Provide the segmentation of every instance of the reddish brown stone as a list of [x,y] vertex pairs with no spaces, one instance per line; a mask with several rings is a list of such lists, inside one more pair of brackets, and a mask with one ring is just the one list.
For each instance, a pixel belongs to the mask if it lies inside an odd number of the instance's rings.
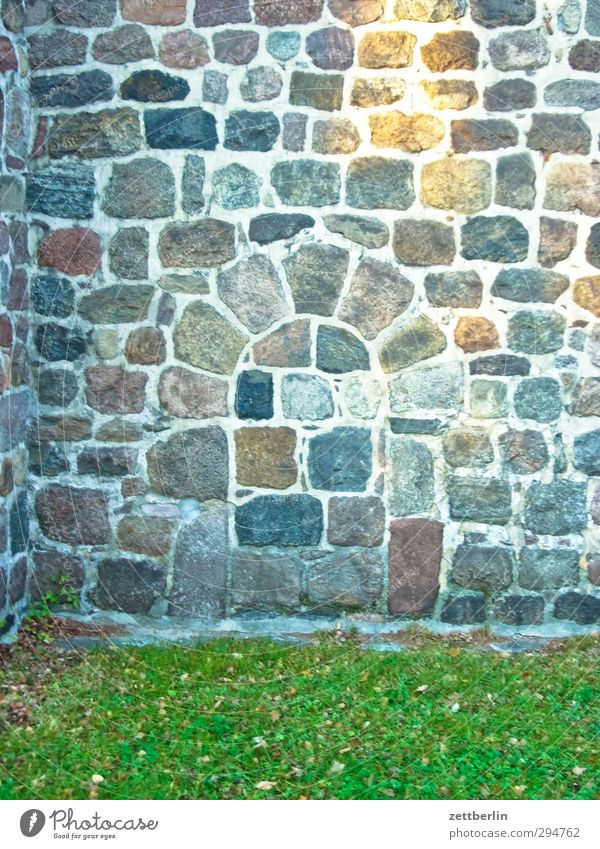
[[258,365],[263,365],[285,367],[304,367],[310,365],[311,358],[310,353],[311,342],[310,333],[310,323],[308,319],[300,319],[290,323],[274,331],[255,345],[253,350],[254,362]]
[[154,365],[164,362],[166,358],[166,344],[164,336],[161,330],[153,327],[141,327],[131,332],[127,340],[125,348],[125,354],[129,363],[147,365]]
[[16,53],[10,40],[5,37],[0,37],[0,73],[4,73],[18,70],[18,62]]
[[10,318],[7,314],[0,315],[0,347],[8,347],[12,344],[13,336],[12,324]]
[[92,433],[91,426],[91,420],[80,416],[43,416],[34,421],[31,426],[31,434],[38,442],[47,441],[79,441],[91,438]]
[[99,412],[115,414],[138,413],[143,410],[145,399],[145,387],[148,379],[147,375],[141,372],[126,372],[118,366],[107,366],[101,365],[89,367],[86,371],[87,384],[86,395],[87,403]]
[[162,519],[158,517],[129,516],[122,519],[117,528],[117,540],[120,547],[124,550],[154,556],[160,556],[168,553],[170,547],[173,527],[172,523],[166,519]]
[[51,593],[60,600],[61,595],[60,590],[68,587],[69,591],[77,591],[82,588],[84,580],[84,569],[83,562],[79,557],[52,550],[42,550],[33,552],[33,561],[34,567],[30,574],[28,589],[30,601],[34,603]]
[[107,501],[104,493],[99,490],[56,485],[50,485],[36,494],[36,511],[42,532],[47,538],[70,544],[97,545],[108,543],[111,539],[111,531],[108,519]]
[[430,614],[433,610],[439,590],[439,578],[442,554],[443,524],[429,519],[415,518],[392,521],[390,529],[391,535],[389,550],[389,587],[388,610],[393,615],[417,615]]
[[123,479],[121,486],[121,493],[124,499],[126,498],[146,495],[148,488],[146,483],[142,478],[134,477]]
[[329,0],[328,4],[331,14],[337,18],[354,27],[364,25],[378,20],[382,15],[384,10],[385,4],[384,0]]
[[186,16],[186,0],[121,0],[121,12],[123,19],[153,25],[172,26],[184,23]]
[[101,251],[100,236],[93,231],[85,228],[67,228],[52,231],[43,239],[38,248],[38,257],[39,265],[43,267],[52,267],[69,275],[89,275],[94,273],[100,265]]
[[207,41],[204,37],[189,30],[170,32],[165,35],[160,43],[159,54],[161,61],[166,67],[192,69],[206,65],[210,60]]
[[29,302],[28,283],[28,275],[26,269],[18,268],[13,270],[10,278],[7,305],[10,310],[22,310],[26,308]]
[[255,19],[257,24],[272,27],[285,26],[289,24],[304,24],[318,21],[322,14],[324,0],[287,0],[283,2],[279,0],[254,0]]
[[174,416],[184,418],[208,418],[227,415],[227,403],[228,385],[226,381],[203,374],[193,372],[180,367],[175,366],[166,369],[161,375],[159,385],[159,395],[161,406]]

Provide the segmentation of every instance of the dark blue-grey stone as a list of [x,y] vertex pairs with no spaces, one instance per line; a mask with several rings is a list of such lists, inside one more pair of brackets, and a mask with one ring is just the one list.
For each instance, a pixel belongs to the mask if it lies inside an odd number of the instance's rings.
[[8,521],[10,541],[10,552],[14,555],[26,550],[30,534],[29,529],[28,495],[26,490],[21,489],[18,493],[10,508]]
[[187,149],[214,150],[218,143],[218,139],[215,116],[199,107],[190,108],[165,109],[161,108],[144,111],[144,122],[146,137],[149,147],[157,149]]
[[259,496],[236,508],[235,523],[239,544],[262,546],[267,545],[298,546],[315,545],[319,544],[323,529],[323,512],[321,502],[314,497],[307,494],[294,494],[290,495],[271,495]]
[[484,90],[483,101],[484,108],[488,111],[499,112],[517,111],[532,108],[536,102],[536,88],[533,82],[518,78],[502,80]]
[[278,162],[271,171],[271,182],[277,194],[284,205],[293,206],[312,206],[319,207],[336,204],[340,201],[340,166],[336,163],[304,159]]
[[562,347],[566,325],[566,319],[561,313],[551,311],[524,309],[510,316],[508,324],[508,345],[512,350],[530,354],[544,354],[555,351]]
[[475,308],[481,306],[483,286],[481,279],[478,273],[474,271],[448,271],[444,272],[427,274],[425,278],[425,288],[428,299],[432,307]]
[[312,486],[322,490],[356,492],[365,490],[372,470],[372,457],[371,430],[362,428],[338,427],[327,433],[320,434],[312,438],[309,446],[308,459],[309,476]]
[[413,178],[414,170],[413,162],[406,160],[399,160],[381,156],[368,156],[355,158],[349,164],[346,181],[346,199],[348,206],[360,209],[392,209],[405,210],[411,206],[415,198]]
[[547,113],[533,115],[531,127],[527,135],[527,146],[534,150],[539,150],[546,154],[558,153],[587,155],[590,151],[592,138],[591,130],[579,115]]
[[35,336],[36,347],[41,356],[50,361],[66,361],[71,362],[75,361],[85,354],[87,345],[85,338],[78,330],[53,323],[38,326]]
[[462,248],[461,254],[465,259],[512,263],[527,259],[529,240],[528,231],[520,221],[510,216],[476,216],[467,221],[461,228]]
[[560,479],[547,484],[536,482],[532,483],[527,491],[525,499],[524,522],[525,529],[536,533],[554,535],[558,536],[582,531],[587,526],[586,484]]
[[542,591],[558,589],[565,586],[576,586],[579,581],[579,563],[580,555],[577,550],[564,548],[546,549],[531,546],[527,546],[521,551],[519,566],[519,585],[526,589]]
[[526,358],[513,355],[498,354],[500,355],[485,356],[477,358],[469,363],[470,374],[475,375],[481,374],[497,376],[503,376],[528,375],[531,367],[530,363]]
[[511,487],[507,481],[491,478],[453,477],[448,484],[448,491],[450,511],[450,517],[457,522],[470,521],[492,524],[504,525],[510,520],[512,511],[511,502]]
[[45,369],[40,372],[38,377],[34,384],[38,394],[39,403],[65,407],[74,399],[79,389],[77,377],[74,373],[61,368],[55,369]]
[[494,616],[501,622],[505,624],[520,626],[525,625],[538,624],[543,621],[544,607],[544,600],[542,596],[534,595],[526,595],[508,594],[499,599],[496,603],[494,610]]
[[254,370],[248,370],[241,373],[238,378],[235,405],[236,416],[241,419],[270,419],[273,415],[273,378],[271,373]]
[[238,110],[231,113],[225,122],[225,133],[224,146],[228,149],[238,151],[253,151],[266,152],[272,149],[280,134],[280,122],[273,112],[266,112]]
[[190,92],[189,84],[185,79],[157,70],[143,70],[135,72],[122,83],[120,89],[120,95],[122,99],[143,102],[159,103],[163,102],[184,100]]
[[390,418],[390,431],[395,434],[410,434],[433,435],[438,433],[443,429],[444,425],[442,421],[438,419],[424,419],[402,418]]
[[485,621],[486,616],[485,605],[485,596],[481,593],[475,593],[467,595],[459,595],[449,596],[444,602],[441,613],[441,621],[450,624],[460,625],[481,623]]
[[466,543],[458,546],[453,556],[451,578],[454,583],[466,588],[488,592],[492,592],[507,588],[512,582],[514,563],[513,553],[511,548],[499,546]]
[[494,296],[523,303],[534,302],[554,303],[567,289],[569,285],[569,277],[554,271],[534,268],[503,269],[497,276],[492,287],[491,291]]
[[543,423],[555,421],[559,418],[562,408],[561,389],[558,381],[550,377],[541,377],[526,378],[517,385],[514,395],[514,401],[515,413],[519,418],[530,419]]
[[59,74],[33,78],[30,82],[30,92],[40,108],[59,107],[73,108],[96,102],[111,100],[114,94],[112,77],[104,71],[96,70],[71,74]]
[[103,559],[98,565],[98,582],[93,592],[93,599],[96,605],[102,609],[119,610],[128,613],[148,613],[153,604],[166,593],[166,567],[150,561],[138,561],[128,557]]
[[600,622],[600,597],[589,593],[579,592],[572,590],[564,593],[559,596],[555,602],[554,613],[555,618],[571,620],[575,621],[578,625],[590,625]]
[[77,470],[79,474],[89,474],[104,477],[118,477],[127,475],[132,473],[135,467],[135,453],[129,448],[114,445],[109,447],[94,446],[84,448],[77,457]]
[[251,219],[249,226],[249,239],[262,245],[285,239],[291,239],[304,229],[312,228],[316,220],[310,216],[302,214],[289,214],[267,213]]
[[91,166],[67,163],[59,167],[53,166],[27,175],[26,200],[28,211],[61,218],[87,219],[92,217],[94,212],[95,186],[94,170]]
[[585,79],[566,79],[549,84],[544,91],[544,102],[548,105],[562,107],[577,107],[587,111],[592,111],[600,108],[600,83]]
[[597,223],[592,226],[586,245],[586,258],[588,262],[596,268],[600,268],[600,223]]
[[586,473],[586,474],[595,476],[600,475],[600,430],[593,430],[575,437],[574,444],[574,464],[575,468]]
[[535,203],[536,191],[536,180],[535,167],[531,155],[526,153],[517,153],[501,157],[497,160],[496,171],[496,181],[495,200],[499,205],[519,209],[532,209]]
[[73,285],[69,279],[47,274],[42,274],[34,277],[30,285],[30,300],[35,311],[42,315],[60,317],[66,317],[72,313],[74,304],[74,292]]
[[506,26],[522,26],[532,21],[536,13],[536,0],[471,0],[471,15],[474,22],[484,27],[491,28]]
[[368,370],[370,366],[369,354],[363,342],[356,336],[343,328],[324,326],[320,326],[317,335],[317,367],[328,373],[340,374],[358,370]]
[[64,444],[57,445],[47,442],[39,442],[41,443],[30,442],[29,447],[29,463],[28,467],[31,474],[42,477],[57,477],[60,473],[69,471],[69,466]]

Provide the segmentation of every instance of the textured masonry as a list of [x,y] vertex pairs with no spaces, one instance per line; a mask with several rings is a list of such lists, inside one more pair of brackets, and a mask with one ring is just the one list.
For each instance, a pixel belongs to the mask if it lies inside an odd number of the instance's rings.
[[562,621],[590,627],[600,622],[600,203],[600,1],[589,0],[228,0],[4,0],[0,52],[3,100],[0,348],[2,352],[0,524],[3,627],[9,628],[23,603],[27,571],[30,600],[73,586],[88,607],[157,615],[217,617],[273,612],[352,613],[437,620],[459,626],[494,621],[517,627]]

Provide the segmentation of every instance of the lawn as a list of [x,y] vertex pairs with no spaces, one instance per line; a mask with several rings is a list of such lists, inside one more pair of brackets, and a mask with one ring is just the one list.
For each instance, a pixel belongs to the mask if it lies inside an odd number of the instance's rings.
[[0,798],[117,799],[329,798],[344,799],[527,798],[588,799],[600,796],[598,684],[598,642],[592,639],[572,640],[542,654],[505,655],[483,651],[465,641],[416,638],[408,651],[394,652],[367,651],[354,641],[329,637],[304,647],[265,641],[219,640],[193,647],[103,648],[60,653],[54,646],[14,649],[0,670]]

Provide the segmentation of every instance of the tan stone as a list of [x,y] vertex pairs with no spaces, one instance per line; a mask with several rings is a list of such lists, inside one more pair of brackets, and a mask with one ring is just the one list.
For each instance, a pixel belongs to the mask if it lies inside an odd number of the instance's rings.
[[600,213],[600,163],[557,163],[550,168],[547,176],[546,191],[544,201],[544,208],[565,211],[578,210],[587,215],[597,217]]
[[171,26],[184,23],[186,16],[186,0],[121,0],[121,12],[123,19],[152,25]]
[[439,119],[434,116],[421,113],[415,113],[408,115],[398,111],[390,111],[370,116],[370,124],[372,135],[372,141],[375,146],[383,148],[398,148],[411,152],[419,152],[436,146],[443,139],[445,130],[444,125]]
[[329,8],[332,15],[354,27],[371,23],[377,20],[382,16],[385,6],[385,0],[329,0]]
[[497,347],[499,343],[498,332],[493,322],[483,317],[471,316],[460,318],[455,329],[454,338],[457,345],[467,353],[471,353],[484,350],[488,350]]
[[158,517],[128,516],[121,520],[117,529],[117,537],[119,545],[123,550],[155,556],[167,554],[170,547],[173,525],[166,519]]
[[390,79],[385,77],[358,78],[354,82],[350,98],[351,106],[368,107],[387,105],[397,102],[404,96],[407,87],[403,79]]
[[160,329],[153,327],[140,327],[132,331],[127,340],[125,348],[125,354],[129,363],[148,365],[153,365],[164,362],[166,357],[166,342],[163,334]]
[[442,79],[422,81],[421,85],[433,108],[443,110],[463,110],[477,103],[478,99],[477,89],[474,83],[466,80],[452,80]]
[[343,118],[332,118],[332,119],[316,121],[313,128],[313,151],[324,154],[348,154],[354,152],[360,144],[360,135],[352,122]]
[[485,209],[490,204],[492,195],[491,178],[491,165],[487,162],[476,159],[452,157],[429,163],[423,166],[421,185],[421,200],[426,205],[442,209],[447,209],[469,214]]
[[294,455],[296,444],[296,436],[293,429],[285,427],[270,428],[248,427],[235,431],[237,478],[239,485],[283,489],[295,484],[297,477],[297,470]]
[[417,38],[412,34],[400,31],[379,31],[365,34],[359,44],[358,57],[359,64],[363,67],[376,69],[387,68],[401,68],[411,66],[413,59],[413,53]]
[[395,18],[427,22],[440,22],[449,19],[457,19],[465,15],[466,5],[460,0],[396,0],[394,7]]
[[95,344],[95,352],[100,359],[111,359],[118,355],[119,347],[119,333],[117,330],[104,328],[97,332]]
[[575,282],[573,290],[573,299],[578,305],[592,313],[597,317],[600,317],[600,275],[581,278]]
[[437,33],[430,42],[421,48],[421,53],[423,61],[429,70],[433,72],[443,72],[456,69],[473,70],[477,68],[478,62],[479,41],[472,33],[460,30],[453,30],[443,33]]

